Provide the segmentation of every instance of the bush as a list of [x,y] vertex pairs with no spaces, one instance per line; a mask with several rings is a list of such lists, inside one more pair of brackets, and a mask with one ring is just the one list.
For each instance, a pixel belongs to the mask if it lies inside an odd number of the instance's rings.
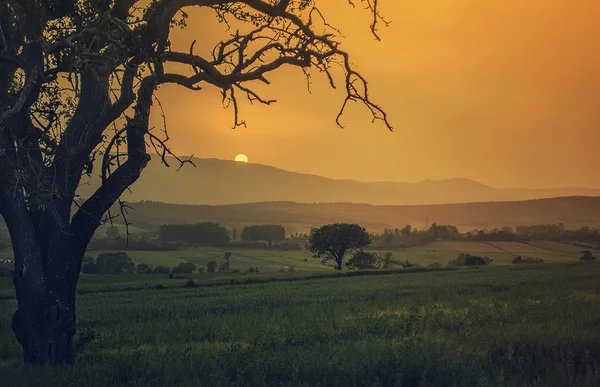
[[482,266],[489,265],[493,261],[490,257],[485,257],[473,256],[467,253],[459,253],[458,257],[448,263],[448,266]]
[[387,269],[393,266],[395,263],[393,260],[393,253],[389,252],[385,254],[385,257],[384,262],[382,266],[382,268]]
[[214,273],[216,270],[218,266],[217,262],[213,261],[211,261],[207,263],[206,268],[208,273]]
[[516,256],[512,261],[512,264],[538,264],[543,263],[543,259],[536,258],[532,257],[526,257],[524,258],[520,256]]
[[144,263],[141,263],[136,266],[136,273],[139,274],[148,274],[152,273],[152,268],[148,265]]
[[415,265],[410,262],[411,261],[405,260],[403,263],[402,260],[399,264],[404,268],[410,268],[414,266]]
[[172,273],[177,274],[188,274],[192,273],[196,270],[196,266],[192,263],[188,262],[184,262],[186,263],[181,263],[172,269]]
[[590,262],[596,260],[596,258],[591,251],[582,251],[582,255],[583,254],[580,258],[580,261],[585,262]]
[[378,253],[370,253],[362,251],[357,251],[346,263],[346,267],[354,269],[377,269],[380,267]]
[[436,262],[428,265],[427,264],[427,268],[430,269],[441,269],[442,267],[443,266],[439,263]]
[[113,274],[134,273],[135,267],[129,256],[124,252],[119,252],[117,253],[103,253],[99,255],[96,259],[96,264],[99,274]]
[[92,261],[89,261],[82,264],[81,273],[84,274],[98,274],[98,269],[96,264]]
[[259,273],[260,271],[261,270],[257,267],[250,267],[248,270],[249,273]]

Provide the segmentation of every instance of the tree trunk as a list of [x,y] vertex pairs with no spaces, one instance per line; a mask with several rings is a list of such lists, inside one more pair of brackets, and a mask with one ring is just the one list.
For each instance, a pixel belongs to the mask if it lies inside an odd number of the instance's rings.
[[75,359],[73,340],[75,332],[75,315],[74,304],[64,305],[61,300],[48,297],[47,301],[29,300],[19,300],[20,307],[14,314],[12,320],[12,328],[23,349],[24,363],[32,365],[55,365],[72,364]]
[[341,271],[342,269],[342,260],[340,259],[338,260],[336,260],[337,265],[336,270]]
[[[28,268],[24,266],[15,270],[14,279],[18,304],[18,310],[13,314],[11,326],[16,337],[23,349],[24,363],[32,365],[53,365],[72,364],[75,359],[73,344],[73,339],[76,329],[75,298],[78,275],[74,278],[69,275],[69,270],[58,270],[60,274],[43,272],[38,268]],[[50,257],[49,261],[56,261],[57,257]],[[26,258],[19,261],[23,262],[31,261]]]

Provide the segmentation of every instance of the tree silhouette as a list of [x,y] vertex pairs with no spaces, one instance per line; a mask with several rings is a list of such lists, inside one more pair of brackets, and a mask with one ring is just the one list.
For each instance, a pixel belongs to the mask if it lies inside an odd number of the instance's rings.
[[309,240],[310,246],[310,251],[314,253],[314,258],[323,258],[324,261],[333,260],[336,264],[336,270],[342,270],[342,266],[343,260],[347,252],[354,251],[362,248],[371,244],[371,238],[364,228],[356,224],[336,223],[312,229]]
[[242,230],[241,239],[245,241],[267,241],[269,247],[273,246],[272,245],[272,241],[278,241],[285,240],[286,233],[285,228],[281,225],[254,225],[250,226],[245,226]]
[[[8,225],[15,256],[14,284],[19,307],[11,319],[14,332],[23,349],[25,362],[32,364],[61,364],[74,362],[72,339],[75,333],[75,291],[85,250],[96,228],[111,215],[109,210],[127,188],[136,181],[154,151],[166,165],[168,132],[149,128],[149,116],[155,91],[160,85],[175,84],[195,91],[210,85],[221,90],[224,103],[233,109],[234,127],[245,124],[239,117],[238,96],[242,95],[255,102],[270,104],[274,101],[262,97],[251,88],[252,81],[268,84],[267,74],[285,66],[299,67],[309,77],[311,68],[325,75],[335,88],[333,68],[339,66],[344,72],[343,82],[346,95],[336,121],[341,127],[340,118],[349,101],[358,101],[369,109],[375,120],[381,120],[391,129],[385,112],[370,99],[365,78],[353,69],[348,54],[340,48],[337,30],[330,26],[316,6],[319,0],[154,0],[146,3],[133,0],[96,1],[88,0],[17,0],[0,2],[0,213]],[[212,10],[225,29],[234,21],[247,27],[245,32],[233,31],[228,39],[218,43],[209,57],[195,54],[193,43],[187,52],[173,51],[170,42],[170,29],[185,27],[188,22],[184,7],[202,7]],[[76,200],[76,191],[84,175],[101,175],[101,186],[84,201]],[[350,5],[364,5],[372,15],[371,31],[377,37],[377,22],[385,22],[378,13],[377,0],[347,0]],[[101,160],[99,172],[93,170],[96,159]],[[182,65],[190,66],[191,74],[181,70]],[[186,160],[177,159],[180,167]]]

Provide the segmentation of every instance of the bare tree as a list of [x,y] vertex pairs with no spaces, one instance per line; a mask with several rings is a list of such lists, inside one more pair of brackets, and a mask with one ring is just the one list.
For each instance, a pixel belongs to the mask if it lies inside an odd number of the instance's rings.
[[[299,67],[308,75],[312,69],[322,73],[335,88],[333,68],[339,66],[344,72],[343,83],[346,93],[337,122],[349,102],[358,101],[369,109],[375,120],[381,120],[391,129],[385,112],[370,100],[365,79],[353,69],[347,53],[341,50],[337,31],[327,23],[314,0],[77,0],[0,0],[0,212],[9,229],[15,256],[14,284],[19,305],[11,321],[14,332],[23,349],[25,362],[32,364],[61,364],[74,362],[75,307],[76,289],[83,256],[91,237],[100,224],[110,218],[110,209],[129,186],[134,183],[154,152],[165,164],[170,151],[166,145],[167,133],[149,128],[149,114],[158,85],[173,83],[195,91],[210,85],[221,90],[224,103],[233,107],[234,127],[245,123],[238,116],[238,95],[266,105],[274,102],[261,96],[250,87],[252,80],[268,84],[267,74],[285,66]],[[185,52],[172,51],[169,36],[171,28],[184,28],[188,19],[184,7],[204,7],[212,11],[231,36],[215,46],[212,55],[204,57],[194,53],[194,44]],[[77,200],[76,192],[83,176],[101,175],[101,186],[86,200]],[[372,15],[371,31],[377,39],[377,23],[386,23],[379,14],[376,0],[347,0],[350,6],[364,6]],[[228,30],[231,22],[248,26],[246,32]],[[100,160],[101,170],[93,172],[94,160]],[[180,72],[182,64],[194,70],[188,74]]]

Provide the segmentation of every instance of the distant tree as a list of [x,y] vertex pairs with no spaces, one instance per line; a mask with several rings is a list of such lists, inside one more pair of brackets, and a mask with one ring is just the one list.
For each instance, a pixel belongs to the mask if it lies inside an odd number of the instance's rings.
[[115,238],[119,236],[119,230],[118,228],[114,226],[111,226],[106,229],[106,236],[110,238]]
[[230,271],[230,260],[232,255],[230,252],[226,252],[224,255],[224,262],[220,265],[219,266],[219,272],[226,272]]
[[435,223],[433,223],[430,228],[429,231],[434,239],[437,239],[438,237],[437,228],[438,230],[437,224]]
[[450,240],[455,240],[460,239],[461,235],[457,227],[452,225],[441,225],[433,224],[432,228],[434,235],[433,235],[435,239]]
[[173,274],[188,274],[192,273],[197,270],[195,264],[188,262],[184,262],[186,263],[181,263],[173,268],[172,271]]
[[401,231],[401,235],[406,236],[410,236],[410,235],[412,231],[412,226],[410,225],[406,225]]
[[225,227],[213,222],[203,222],[195,224],[171,224],[159,226],[159,238],[162,243],[177,242],[184,242],[191,245],[208,246],[226,246],[230,241],[229,231]]
[[448,266],[482,266],[490,264],[493,260],[487,257],[473,256],[467,253],[460,253],[457,258],[449,262]]
[[285,240],[286,233],[285,232],[285,228],[281,225],[253,225],[251,226],[247,226],[242,229],[241,239],[245,241],[266,241],[269,247],[271,246],[273,241],[278,241]]
[[98,274],[113,274],[134,273],[135,267],[130,257],[124,252],[119,252],[117,253],[105,253],[99,254],[96,259],[96,263],[98,270]]
[[395,234],[392,229],[387,229],[388,228],[384,229],[384,232],[381,238],[381,242],[384,246],[388,247],[392,245],[394,241],[395,237]]
[[393,253],[389,252],[385,254],[384,262],[383,263],[382,268],[387,269],[393,266],[394,263],[393,258]]
[[148,265],[145,263],[141,263],[137,265],[136,266],[136,273],[139,274],[147,274],[152,272],[152,268]]
[[218,266],[217,262],[213,261],[211,261],[206,264],[206,269],[208,273],[214,273],[216,270]]
[[379,258],[377,253],[371,253],[360,250],[355,252],[351,258],[346,262],[346,267],[353,269],[378,269],[380,266]]
[[532,257],[524,257],[518,256],[514,258],[513,257],[512,264],[537,264],[545,262],[541,259]]
[[319,228],[312,228],[309,240],[310,250],[315,258],[321,258],[325,260],[333,260],[336,264],[336,270],[342,270],[343,259],[347,252],[349,252],[361,249],[371,244],[371,238],[364,228],[356,224],[338,223],[323,226]]
[[595,261],[596,259],[596,258],[591,251],[583,251],[582,254],[584,254],[580,257],[580,261],[585,262]]
[[96,263],[93,262],[93,261],[89,261],[82,264],[81,274],[98,274],[98,269]]

